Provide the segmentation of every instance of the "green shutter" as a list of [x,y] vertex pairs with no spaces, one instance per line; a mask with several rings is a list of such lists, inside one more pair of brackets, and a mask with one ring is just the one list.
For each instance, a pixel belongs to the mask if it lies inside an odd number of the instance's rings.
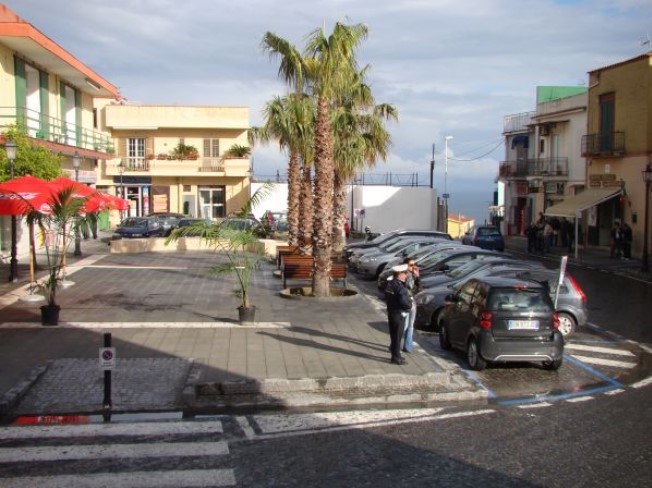
[[41,137],[50,141],[49,112],[49,82],[48,73],[43,71],[39,71],[40,91],[40,127]]
[[65,116],[66,112],[66,94],[65,85],[62,81],[59,84],[60,114],[60,136],[62,141],[65,141],[67,131],[66,124]]
[[82,116],[81,97],[81,93],[78,89],[74,89],[75,103],[75,116],[76,132],[76,145],[80,147],[84,147],[84,144],[82,140]]
[[27,86],[25,64],[21,58],[14,57],[15,100],[16,116],[16,122],[26,128],[26,98]]

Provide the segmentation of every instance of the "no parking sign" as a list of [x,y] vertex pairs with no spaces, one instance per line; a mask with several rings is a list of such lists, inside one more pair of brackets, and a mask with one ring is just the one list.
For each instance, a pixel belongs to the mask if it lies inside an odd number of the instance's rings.
[[113,347],[104,347],[99,349],[99,365],[100,369],[105,370],[111,370],[115,369],[116,349]]

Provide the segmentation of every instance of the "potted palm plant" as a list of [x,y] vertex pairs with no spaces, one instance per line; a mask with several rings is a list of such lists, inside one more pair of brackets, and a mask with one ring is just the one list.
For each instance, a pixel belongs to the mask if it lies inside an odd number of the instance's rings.
[[47,267],[45,279],[37,285],[45,297],[47,303],[41,307],[42,325],[58,325],[60,306],[56,303],[57,292],[65,278],[66,254],[71,242],[74,242],[75,232],[81,232],[84,226],[90,227],[93,215],[82,216],[83,208],[89,197],[78,197],[73,186],[67,186],[53,193],[52,200],[47,209],[36,218],[36,222],[43,236],[44,245]]

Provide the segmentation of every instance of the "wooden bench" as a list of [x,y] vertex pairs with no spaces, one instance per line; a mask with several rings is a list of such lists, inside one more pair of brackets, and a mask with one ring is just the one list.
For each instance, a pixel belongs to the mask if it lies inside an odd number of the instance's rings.
[[276,247],[276,253],[277,269],[281,269],[282,259],[283,257],[289,255],[296,255],[299,251],[299,246],[281,245]]
[[[287,279],[302,279],[307,280],[313,278],[314,258],[311,256],[287,255],[282,257],[281,273],[283,281],[283,288],[287,288]],[[345,265],[341,263],[333,263],[332,261],[330,276],[332,280],[341,279],[345,288],[346,286],[347,269]]]

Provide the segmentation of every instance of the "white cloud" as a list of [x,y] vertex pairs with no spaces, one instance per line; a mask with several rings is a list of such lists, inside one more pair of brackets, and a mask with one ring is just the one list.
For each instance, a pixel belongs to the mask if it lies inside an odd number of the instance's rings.
[[[393,103],[399,110],[400,123],[389,126],[395,143],[387,163],[378,166],[375,172],[418,172],[421,182],[428,182],[432,143],[437,148],[435,180],[441,186],[443,136],[455,135],[451,148],[468,150],[483,146],[501,136],[503,116],[534,109],[536,85],[580,84],[591,70],[644,53],[639,40],[651,33],[652,3],[647,0],[402,0],[278,0],[187,0],[181,3],[170,0],[99,0],[4,0],[6,5],[119,88],[129,101],[144,103],[227,105],[249,105],[252,124],[260,124],[262,104],[285,89],[276,77],[278,65],[261,52],[260,43],[265,31],[272,31],[301,47],[305,36],[316,28],[332,29],[333,21],[365,22],[371,33],[359,52],[361,64],[371,64],[370,79],[377,101]],[[499,150],[474,163],[450,162],[451,207],[458,201],[472,217],[483,218],[494,188],[493,179],[503,151]],[[255,149],[255,171],[262,174],[285,173],[285,157],[272,146]],[[466,202],[476,202],[467,210]]]

